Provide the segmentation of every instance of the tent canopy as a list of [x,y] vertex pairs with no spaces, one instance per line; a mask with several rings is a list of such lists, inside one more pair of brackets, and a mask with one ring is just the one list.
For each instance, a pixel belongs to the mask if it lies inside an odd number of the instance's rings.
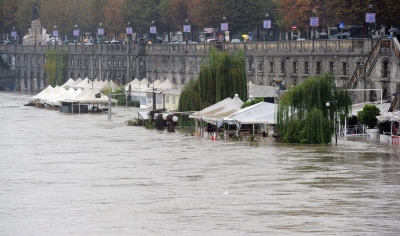
[[241,109],[243,102],[238,96],[236,93],[233,99],[229,98],[229,97],[215,104],[189,116],[189,118],[201,119],[207,122],[211,123],[215,123],[215,122],[224,120],[224,118],[232,114]]
[[277,104],[269,103],[265,102],[261,102],[245,108],[244,108],[225,118],[224,120],[230,122],[237,122],[243,124],[275,124],[275,117],[277,108]]

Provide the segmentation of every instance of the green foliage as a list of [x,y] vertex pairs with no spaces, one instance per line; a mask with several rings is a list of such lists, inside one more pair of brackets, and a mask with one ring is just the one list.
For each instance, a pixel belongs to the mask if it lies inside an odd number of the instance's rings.
[[[247,89],[245,65],[243,52],[236,52],[231,54],[227,52],[221,52],[214,48],[212,48],[208,59],[201,67],[198,79],[196,80],[192,79],[183,87],[179,100],[178,111],[196,111],[201,110],[222,100],[228,97],[233,98],[237,93],[240,98],[247,98]],[[187,122],[195,122],[183,117],[180,121],[181,126]]]
[[253,105],[264,101],[264,98],[254,98],[250,99],[250,100],[243,103],[242,108],[248,107]]
[[117,99],[119,105],[126,105],[126,98],[127,100],[126,93],[124,87],[125,86],[121,86],[113,90],[112,87],[110,90],[109,86],[105,86],[107,87],[104,87],[102,91],[101,91],[104,95],[109,96],[109,93],[111,93],[113,99]]
[[65,83],[65,79],[67,76],[67,53],[66,51],[62,51],[48,50],[46,53],[46,60],[45,69],[47,81],[46,82],[47,84],[52,86],[61,85]]
[[139,126],[141,125],[140,121],[136,118],[131,118],[133,119],[130,119],[126,121],[125,122],[126,125],[129,126]]
[[378,121],[376,117],[380,115],[380,110],[374,105],[370,104],[366,104],[363,108],[363,110],[359,111],[357,115],[358,119],[360,123],[368,126],[368,128],[375,128],[378,123]]
[[[319,77],[312,77],[308,78],[302,83],[292,88],[283,95],[278,105],[276,132],[282,136],[284,142],[295,143],[329,143],[334,132],[334,127],[335,115],[340,113],[346,115],[350,113],[351,100],[346,90],[341,89],[336,87],[332,76],[326,74]],[[325,103],[330,101],[331,106],[327,107]]]

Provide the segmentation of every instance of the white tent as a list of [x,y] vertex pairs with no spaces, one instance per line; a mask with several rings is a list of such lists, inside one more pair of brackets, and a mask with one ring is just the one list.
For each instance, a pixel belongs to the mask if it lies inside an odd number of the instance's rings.
[[47,87],[39,93],[36,95],[30,98],[34,99],[38,99],[41,100],[42,98],[47,96],[47,94],[50,94],[54,88],[50,85],[47,86],[49,87]]
[[91,88],[92,86],[92,81],[87,78],[86,78],[79,83],[74,86],[74,88],[77,88],[75,89],[80,88],[82,89],[87,88]]
[[148,85],[148,89],[158,88],[161,84],[161,81],[158,79],[152,83]]
[[169,81],[169,79],[166,79],[164,82],[157,86],[157,90],[165,91],[166,90],[170,90],[174,88],[175,86],[174,84]]
[[67,99],[75,94],[76,94],[77,91],[79,92],[78,90],[72,89],[74,88],[69,88],[67,91],[54,98],[54,100],[52,104],[54,105],[58,105],[60,106],[65,99]]
[[216,123],[223,120],[227,117],[239,110],[240,110],[242,105],[243,105],[243,101],[239,98],[237,93],[233,99],[227,98],[211,106],[189,116],[189,118],[201,119],[209,123]]
[[275,124],[275,117],[277,109],[277,104],[269,103],[265,102],[261,102],[248,107],[244,108],[225,118],[224,121],[231,122],[233,122],[243,124]]
[[69,80],[62,85],[60,86],[63,87],[66,89],[73,88],[71,87],[75,86],[76,83],[75,82],[71,77]]
[[55,86],[50,92],[43,95],[40,100],[46,102],[46,100],[52,99],[52,98],[56,96],[61,89],[65,90],[64,88],[57,86]]
[[[75,100],[81,103],[100,104],[107,104],[109,99],[108,96],[106,96],[99,91],[98,89],[94,88],[93,89],[89,89],[89,91],[84,94],[84,95],[77,99]],[[111,99],[111,103],[117,103],[117,100],[115,99]],[[101,94],[100,98],[96,98],[96,94],[97,94],[99,93]],[[85,90],[87,90],[86,88]]]

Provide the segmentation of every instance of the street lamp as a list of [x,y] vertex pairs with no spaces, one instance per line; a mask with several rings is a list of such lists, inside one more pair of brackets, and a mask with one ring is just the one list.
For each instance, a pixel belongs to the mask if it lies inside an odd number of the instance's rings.
[[15,29],[15,27],[12,27],[11,37],[12,35],[13,39],[14,42],[12,43],[16,44],[16,34],[17,36]]
[[[312,36],[313,40],[315,40],[315,30],[316,24],[313,24],[313,38]],[[313,9],[313,14],[314,20],[316,17],[316,11],[317,10]]]
[[337,101],[335,100],[333,101],[327,101],[326,104],[327,107],[330,107],[330,103],[334,103],[335,105],[334,123],[335,141],[335,145],[337,145],[337,125],[336,127],[337,119],[336,121],[337,117],[336,109]]
[[187,34],[188,33],[190,32],[190,25],[188,23],[188,19],[185,19],[185,24],[183,28],[185,29],[183,29],[185,36],[185,40],[186,44],[188,43]]
[[152,21],[151,24],[152,24],[150,28],[150,32],[153,36],[153,42],[156,42],[156,26],[154,25],[154,21]]
[[79,32],[78,25],[75,25],[75,28],[73,32],[74,36],[76,36],[76,40],[75,45],[77,45],[80,32],[79,34]]
[[376,30],[374,26],[374,31],[373,31],[371,23],[372,24],[373,22],[375,27],[376,26],[376,22],[375,15],[372,11],[373,11],[373,4],[369,4],[369,13],[367,13],[366,22],[367,20],[369,31],[368,29],[369,38],[372,38],[373,36],[373,32],[374,34]]
[[269,28],[271,28],[271,20],[268,20],[269,16],[269,13],[267,13],[265,14],[266,18],[266,19],[263,24],[263,28],[267,30],[266,31],[265,40],[268,41],[269,37]]
[[54,26],[53,35],[55,43],[55,47],[56,47],[57,43],[58,32],[57,27],[58,26]]
[[228,23],[226,23],[226,18],[224,15],[222,19],[223,21],[221,24],[221,30],[223,33],[223,42],[226,42],[225,35],[226,37],[226,33],[228,30]]
[[[100,41],[104,41],[102,39],[102,37],[104,34],[104,28],[102,27],[102,23],[99,23],[98,34],[98,39],[99,37]],[[96,41],[98,41],[97,39]]]
[[132,42],[132,36],[133,30],[132,32],[132,27],[130,26],[131,22],[126,23],[128,24],[126,28],[126,34],[129,35],[130,35],[128,39],[129,40],[128,45],[130,42],[131,40]]

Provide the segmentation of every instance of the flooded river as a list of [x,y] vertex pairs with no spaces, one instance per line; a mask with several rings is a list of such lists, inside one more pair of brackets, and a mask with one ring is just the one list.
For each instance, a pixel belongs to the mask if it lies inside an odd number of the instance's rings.
[[124,121],[137,116],[137,108],[120,107],[113,109],[111,122],[106,114],[66,114],[55,111],[24,106],[32,95],[21,93],[0,92],[0,235],[341,235],[398,235],[400,231],[400,148],[392,145],[365,141],[346,141],[340,138],[337,145],[290,145],[267,142],[256,143],[206,140],[180,132],[170,133],[125,125]]

